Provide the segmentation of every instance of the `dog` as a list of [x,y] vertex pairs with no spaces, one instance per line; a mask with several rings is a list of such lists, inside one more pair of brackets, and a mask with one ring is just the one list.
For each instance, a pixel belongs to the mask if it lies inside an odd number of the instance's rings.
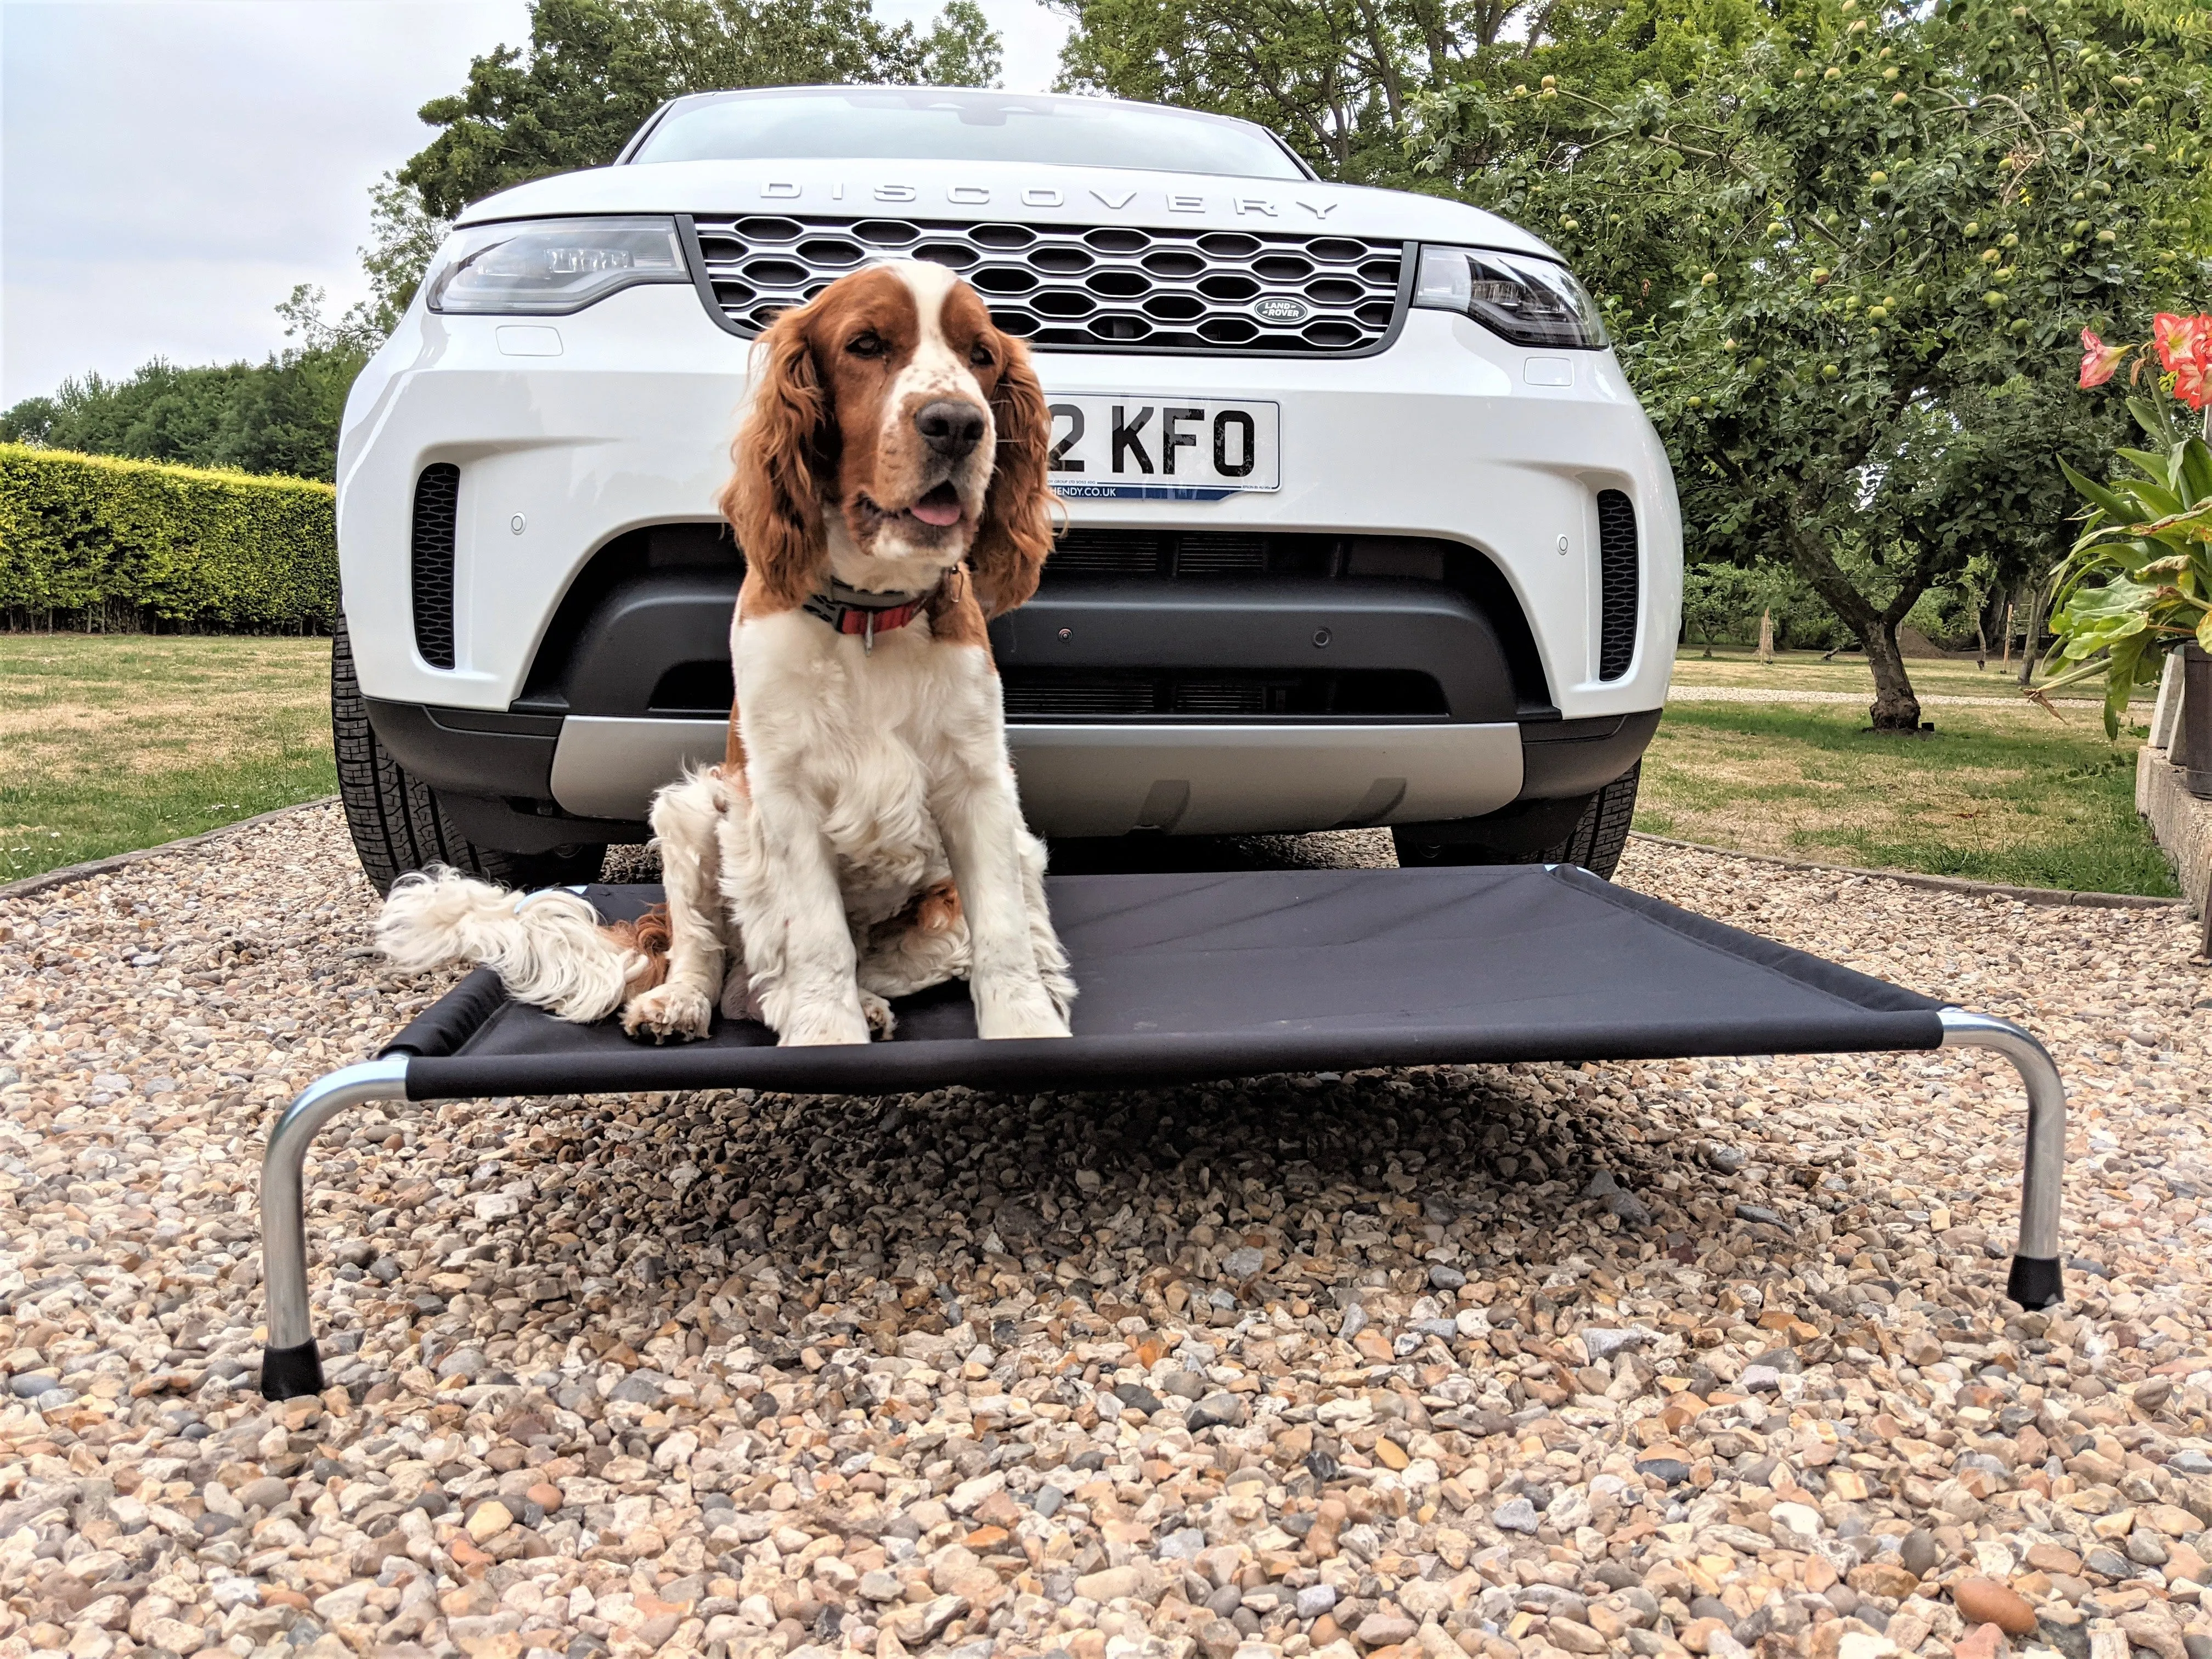
[[1031,597],[1054,536],[1047,465],[1051,422],[1024,344],[995,327],[977,293],[942,266],[896,261],[851,273],[775,321],[757,342],[753,389],[720,502],[747,563],[730,635],[735,696],[725,759],[661,789],[650,811],[668,902],[641,923],[604,926],[583,898],[560,889],[520,897],[443,869],[402,879],[377,924],[382,948],[404,969],[466,957],[495,968],[516,999],[586,1023],[620,1010],[625,1031],[653,1041],[705,1037],[714,1013],[761,1019],[788,1046],[863,1042],[893,1031],[892,999],[965,975],[982,1038],[1066,1037],[1075,988],[1046,908],[1044,848],[1023,823],[986,623]]

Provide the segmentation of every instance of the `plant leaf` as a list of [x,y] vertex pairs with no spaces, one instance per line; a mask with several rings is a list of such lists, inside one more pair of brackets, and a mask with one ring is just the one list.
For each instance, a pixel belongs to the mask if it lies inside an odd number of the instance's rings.
[[2191,437],[2181,446],[2177,465],[2173,469],[2178,482],[2191,502],[2203,503],[2212,498],[2212,449],[2202,438]]
[[2104,484],[2090,480],[2076,471],[2062,459],[2059,464],[2066,478],[2079,493],[2118,523],[2130,522],[2139,516],[2129,503]]

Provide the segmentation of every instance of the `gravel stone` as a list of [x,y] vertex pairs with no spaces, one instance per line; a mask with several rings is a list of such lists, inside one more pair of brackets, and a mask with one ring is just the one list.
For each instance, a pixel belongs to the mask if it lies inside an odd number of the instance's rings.
[[[370,1053],[453,979],[391,975],[367,946],[371,904],[333,809],[313,808],[0,909],[0,1659],[779,1659],[953,1653],[972,1659],[1356,1659],[1362,1646],[1427,1659],[1534,1659],[1559,1652],[1939,1655],[1972,1639],[1981,1580],[2033,1610],[2035,1643],[2063,1652],[2207,1653],[2212,1486],[2212,1166],[2195,925],[2177,913],[2030,907],[1631,842],[1621,882],[2036,1030],[2069,1076],[2068,1304],[2031,1315],[2003,1301],[2021,1105],[2010,1067],[1975,1052],[1295,1074],[1182,1089],[1000,1097],[955,1088],[873,1102],[721,1092],[371,1107],[332,1122],[308,1166],[312,1285],[331,1391],[275,1408],[252,1395],[263,1310],[254,1164],[271,1115],[308,1079]],[[1388,862],[1387,835],[1267,842],[1274,861]]]
[[1514,1497],[1494,1509],[1490,1516],[1492,1524],[1499,1529],[1532,1534],[1539,1529],[1540,1519],[1536,1508],[1527,1497]]

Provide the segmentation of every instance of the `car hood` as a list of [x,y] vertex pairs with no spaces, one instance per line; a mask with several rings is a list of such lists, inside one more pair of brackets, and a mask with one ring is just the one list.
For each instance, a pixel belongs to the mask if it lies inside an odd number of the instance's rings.
[[721,216],[763,214],[833,218],[870,217],[970,223],[987,219],[1041,225],[1123,224],[1148,228],[1231,229],[1452,243],[1559,258],[1536,237],[1493,214],[1452,201],[1414,193],[1319,182],[1014,163],[836,160],[799,161],[690,161],[611,166],[536,179],[471,204],[457,218],[459,224],[565,215],[651,212]]

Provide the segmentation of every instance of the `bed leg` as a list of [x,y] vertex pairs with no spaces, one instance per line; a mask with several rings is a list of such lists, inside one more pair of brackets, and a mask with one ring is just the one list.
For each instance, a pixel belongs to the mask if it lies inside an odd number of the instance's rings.
[[2031,1033],[2008,1021],[1948,1006],[1940,1012],[1945,1048],[1977,1047],[2002,1054],[2018,1070],[2027,1092],[2028,1113],[2018,1247],[2011,1265],[2007,1295],[2025,1309],[2052,1307],[2063,1298],[2059,1246],[2062,1188],[2066,1140],[2065,1098],[2063,1079],[2046,1050]]
[[325,1385],[311,1316],[304,1223],[303,1177],[305,1157],[316,1134],[336,1114],[362,1103],[404,1097],[407,1058],[397,1056],[353,1066],[321,1078],[304,1090],[277,1119],[270,1133],[264,1158],[260,1195],[264,1275],[267,1291],[268,1334],[258,1388],[264,1397],[272,1401],[321,1393]]

